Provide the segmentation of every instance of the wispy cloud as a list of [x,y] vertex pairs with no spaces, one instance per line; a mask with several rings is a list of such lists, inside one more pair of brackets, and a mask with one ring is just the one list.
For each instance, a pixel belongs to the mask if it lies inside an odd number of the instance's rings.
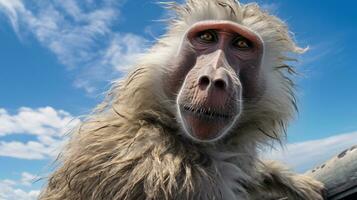
[[[11,180],[7,179],[3,180],[0,180],[0,199],[3,200],[15,200],[13,199],[20,200],[36,200],[40,192],[39,190],[36,190],[31,187],[31,182],[32,184],[33,180],[29,180],[37,177],[27,172],[23,172],[22,175],[21,180]],[[23,189],[25,188],[29,190],[27,190]]]
[[[65,141],[63,135],[72,127],[79,123],[79,119],[74,119],[74,117],[68,113],[62,110],[56,110],[52,107],[48,107],[33,109],[24,107],[19,109],[17,113],[12,115],[8,113],[5,109],[0,109],[0,156],[4,156],[25,159],[43,159],[53,157],[58,153],[59,147],[63,145]],[[35,140],[30,140],[26,142],[14,141],[5,141],[1,140],[1,137],[12,135],[16,134],[29,135],[35,138]]]
[[[96,88],[96,84],[115,78],[119,75],[120,70],[124,67],[131,64],[132,60],[128,58],[144,50],[146,40],[139,36],[128,33],[113,32],[113,24],[118,22],[120,15],[119,5],[121,1],[111,0],[101,1],[101,3],[94,3],[90,1],[68,0],[59,1],[61,0],[39,1],[31,0],[27,1],[19,0],[0,0],[0,12],[4,13],[9,20],[14,30],[20,38],[28,34],[33,35],[43,46],[47,48],[57,56],[58,60],[70,70],[74,71],[77,75],[75,86],[86,89],[89,92],[94,92]],[[114,50],[118,52],[113,53],[113,45],[120,47]],[[122,62],[120,58],[125,60],[131,62]],[[127,41],[123,38],[131,38]]]
[[265,2],[260,4],[262,9],[267,10],[268,12],[273,14],[276,13],[280,6],[278,3],[269,3]]
[[285,149],[274,150],[270,153],[265,153],[264,156],[265,157],[272,159],[280,160],[287,164],[294,169],[299,172],[303,172],[316,166],[331,158],[339,153],[345,149],[357,144],[357,132],[350,133],[340,134],[326,138],[315,140],[308,141],[297,143],[292,143],[287,145]]
[[308,50],[303,54],[300,56],[299,60],[301,60],[302,61],[298,63],[298,66],[302,66],[310,68],[318,63],[320,63],[326,61],[325,57],[326,58],[330,56],[337,56],[340,52],[341,54],[342,49],[335,49],[336,44],[338,44],[338,40],[328,40],[330,41],[326,41],[318,43],[313,43],[312,45],[308,46]]
[[76,87],[82,88],[86,89],[87,92],[92,93],[96,90],[95,84],[102,81],[106,81],[108,82],[125,74],[129,68],[140,54],[143,52],[146,47],[147,41],[140,36],[134,34],[128,33],[113,33],[110,40],[105,48],[97,52],[97,55],[99,55],[98,59],[88,64],[86,70],[80,73],[77,77],[75,84]]
[[31,186],[33,182],[34,182],[40,177],[37,177],[37,176],[27,172],[22,172],[21,177],[20,183],[25,186]]

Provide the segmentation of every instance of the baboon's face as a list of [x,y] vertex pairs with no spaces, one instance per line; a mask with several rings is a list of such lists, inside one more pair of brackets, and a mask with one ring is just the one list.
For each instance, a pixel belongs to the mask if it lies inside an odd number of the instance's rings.
[[261,90],[261,79],[259,74],[263,52],[263,43],[259,36],[246,28],[233,22],[223,21],[204,21],[195,24],[188,30],[184,38],[177,58],[173,63],[173,69],[170,73],[167,81],[169,90],[178,93],[176,101],[178,115],[183,128],[187,135],[197,141],[207,142],[217,140],[225,135],[237,121],[242,111],[243,102],[258,96]]

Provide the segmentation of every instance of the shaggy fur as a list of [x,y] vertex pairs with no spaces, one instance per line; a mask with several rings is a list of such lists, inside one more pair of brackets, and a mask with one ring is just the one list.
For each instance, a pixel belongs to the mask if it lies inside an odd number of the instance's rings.
[[[169,22],[169,30],[140,60],[136,65],[137,67],[122,80],[115,83],[104,102],[76,129],[72,132],[70,141],[60,156],[60,166],[50,177],[47,185],[40,195],[40,199],[46,200],[111,199],[124,200],[149,199],[190,199],[194,200],[207,199],[222,199],[226,200],[237,199],[307,199],[316,200],[321,199],[322,184],[306,176],[293,174],[275,162],[260,161],[257,154],[258,148],[284,139],[285,127],[296,111],[293,78],[294,69],[284,63],[292,58],[286,57],[287,53],[300,53],[304,51],[297,47],[291,38],[285,24],[277,18],[263,11],[255,4],[243,5],[233,0],[188,0],[186,4],[167,3],[166,6],[176,11],[177,16]],[[187,138],[180,127],[176,114],[175,99],[171,99],[165,94],[162,82],[170,71],[170,60],[175,59],[183,36],[190,26],[200,20],[230,20],[245,26],[260,35],[264,42],[264,52],[262,71],[266,84],[265,92],[259,100],[244,100],[244,110],[237,124],[224,139],[212,144],[196,143]]]

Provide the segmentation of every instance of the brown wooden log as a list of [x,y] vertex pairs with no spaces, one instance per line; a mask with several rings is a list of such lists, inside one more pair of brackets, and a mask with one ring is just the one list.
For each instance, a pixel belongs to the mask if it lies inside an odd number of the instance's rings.
[[357,145],[347,149],[323,164],[307,172],[306,174],[311,176],[324,183],[326,188],[327,196],[327,200],[357,200]]

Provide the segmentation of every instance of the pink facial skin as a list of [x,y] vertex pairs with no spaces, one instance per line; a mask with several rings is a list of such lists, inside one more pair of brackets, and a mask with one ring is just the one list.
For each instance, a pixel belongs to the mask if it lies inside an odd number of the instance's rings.
[[180,49],[179,56],[172,64],[172,70],[168,76],[167,82],[169,95],[178,94],[177,99],[177,105],[179,118],[181,119],[183,128],[189,137],[196,141],[205,142],[215,141],[224,136],[232,127],[237,122],[242,110],[243,102],[260,96],[262,91],[262,81],[259,75],[261,61],[263,54],[263,44],[261,39],[256,34],[244,27],[235,23],[226,21],[205,21],[193,25],[188,31]]

